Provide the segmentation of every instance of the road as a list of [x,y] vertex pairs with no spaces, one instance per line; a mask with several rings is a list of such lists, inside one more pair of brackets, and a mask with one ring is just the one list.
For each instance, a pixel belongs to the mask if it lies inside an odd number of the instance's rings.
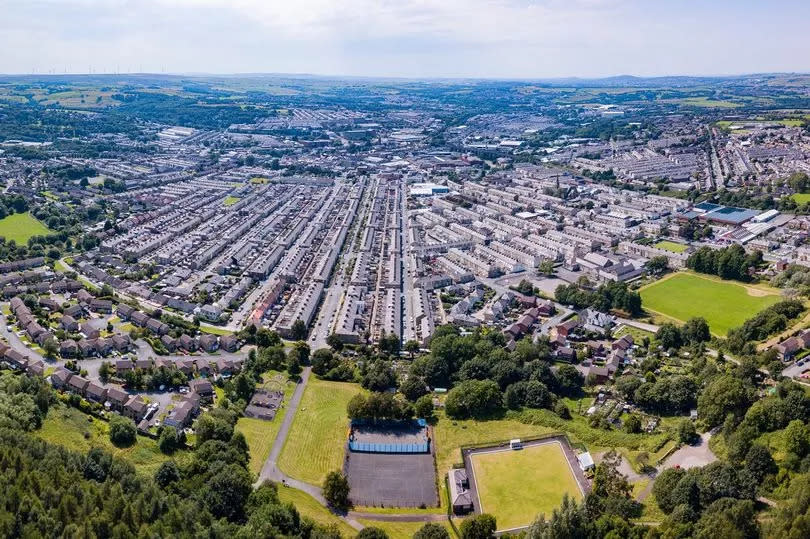
[[704,466],[718,460],[709,447],[709,442],[713,434],[713,431],[701,434],[700,441],[692,445],[684,445],[667,458],[652,475],[650,481],[647,485],[637,496],[637,501],[642,502],[648,497],[652,490],[656,477],[660,472],[669,468],[678,467],[685,469]]
[[0,333],[8,342],[10,347],[21,354],[30,358],[31,359],[37,359],[47,363],[50,363],[42,355],[30,348],[24,343],[21,340],[17,334],[7,329],[8,322],[5,315],[0,314]]
[[[295,488],[307,493],[324,506],[328,505],[322,494],[322,488],[297,480],[283,473],[277,466],[277,460],[285,443],[311,373],[311,367],[306,367],[302,372],[301,378],[288,405],[287,410],[277,435],[272,445],[270,453],[261,470],[256,486],[268,480],[284,485],[288,488]],[[360,530],[364,526],[349,516],[335,514],[355,529]]]

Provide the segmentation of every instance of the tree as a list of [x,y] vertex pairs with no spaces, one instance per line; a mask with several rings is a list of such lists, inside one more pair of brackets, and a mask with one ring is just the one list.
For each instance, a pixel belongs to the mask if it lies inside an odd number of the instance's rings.
[[379,528],[370,526],[364,528],[356,535],[356,539],[387,539],[389,537],[385,531]]
[[498,384],[490,380],[469,380],[459,384],[449,391],[445,403],[445,410],[449,417],[460,419],[472,417],[480,419],[501,409],[502,397]]
[[371,364],[366,373],[361,380],[361,384],[363,388],[373,391],[383,391],[396,386],[396,375],[389,361],[377,360]]
[[787,426],[784,432],[785,448],[787,451],[796,455],[801,458],[807,454],[810,443],[810,437],[808,434],[808,429],[800,419],[793,419]]
[[460,527],[460,531],[461,539],[489,539],[493,537],[496,530],[496,520],[494,516],[486,513],[482,513],[473,517],[469,517],[464,520]]
[[665,349],[680,348],[682,341],[681,333],[678,327],[671,323],[668,322],[661,325],[656,333],[656,339],[661,346]]
[[681,330],[681,333],[683,340],[693,345],[711,340],[710,328],[706,320],[701,317],[693,317],[686,322]]
[[326,340],[326,344],[330,347],[336,352],[340,352],[343,348],[344,344],[340,338],[334,333],[331,333]]
[[180,473],[176,463],[172,460],[168,460],[163,462],[155,473],[155,477],[154,478],[156,483],[163,488],[165,488],[170,484],[180,480]]
[[527,537],[534,539],[553,539],[584,538],[596,535],[592,534],[593,521],[585,509],[584,505],[578,503],[566,493],[559,508],[553,509],[551,517],[547,520],[544,514],[540,514],[528,530]]
[[543,260],[538,266],[538,272],[543,275],[550,276],[554,274],[555,270],[555,266],[553,260]]
[[695,427],[694,423],[689,419],[682,419],[678,426],[678,437],[680,442],[692,445],[697,440],[698,436]]
[[301,341],[307,339],[308,330],[306,324],[300,319],[296,319],[291,328],[290,335],[292,340]]
[[324,375],[329,371],[337,366],[341,362],[333,353],[329,348],[320,348],[313,353],[311,358],[312,372],[320,376]]
[[55,339],[50,338],[45,341],[43,345],[43,349],[46,358],[51,359],[55,359],[59,351],[59,347]]
[[297,360],[300,365],[305,365],[309,364],[310,360],[310,347],[305,341],[299,340],[294,343],[287,356],[294,356]]
[[428,388],[424,381],[420,376],[410,375],[400,384],[399,391],[410,401],[415,401],[429,392]]
[[404,347],[405,351],[409,353],[412,360],[414,356],[419,350],[420,348],[418,341],[412,339],[405,342]]
[[629,433],[637,433],[641,432],[641,421],[639,417],[634,414],[630,414],[624,421],[623,426],[624,430]]
[[253,489],[253,482],[250,472],[242,466],[233,463],[224,466],[207,481],[203,497],[208,508],[215,517],[236,521],[242,518],[245,504]]
[[109,426],[109,437],[112,443],[119,447],[125,447],[130,446],[135,443],[137,433],[135,424],[131,419],[115,414],[110,417]]
[[570,419],[571,415],[570,411],[563,401],[559,400],[554,407],[554,411],[560,418],[565,419]]
[[342,472],[338,471],[333,471],[328,473],[323,485],[323,495],[329,505],[339,511],[346,511],[352,505],[349,498],[350,488],[348,480]]
[[414,410],[416,417],[425,419],[427,420],[432,418],[434,409],[433,400],[431,395],[426,394],[420,397],[416,402],[414,406]]
[[450,536],[446,528],[439,524],[429,522],[424,525],[413,535],[413,539],[450,539]]
[[575,396],[581,393],[584,382],[584,377],[573,365],[567,364],[562,364],[557,370],[555,374],[557,389],[561,395],[568,396]]
[[165,454],[172,454],[178,446],[178,437],[177,430],[172,426],[164,426],[159,436],[158,445],[161,452]]
[[730,375],[721,375],[711,380],[698,398],[698,411],[701,418],[710,428],[721,424],[729,413],[739,417],[743,415],[752,401],[753,397],[753,390],[742,381]]
[[300,374],[303,371],[298,358],[295,354],[290,354],[288,360],[287,371],[290,378],[297,378]]
[[645,264],[646,269],[651,273],[656,275],[664,273],[669,270],[669,262],[666,256],[661,255],[653,257]]
[[766,476],[770,474],[776,473],[778,469],[772,456],[768,448],[755,442],[749,449],[745,457],[745,468],[751,475],[757,483],[761,483]]
[[687,472],[681,468],[669,468],[662,471],[658,476],[653,484],[652,492],[659,507],[664,513],[670,514],[677,504],[673,496],[674,491]]

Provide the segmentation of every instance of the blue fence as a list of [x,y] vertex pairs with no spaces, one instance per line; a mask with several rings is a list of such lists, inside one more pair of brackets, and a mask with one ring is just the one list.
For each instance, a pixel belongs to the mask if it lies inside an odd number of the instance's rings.
[[349,449],[356,452],[379,453],[392,453],[396,454],[413,453],[427,453],[430,451],[429,446],[429,442],[409,444],[376,443],[353,441],[349,441]]

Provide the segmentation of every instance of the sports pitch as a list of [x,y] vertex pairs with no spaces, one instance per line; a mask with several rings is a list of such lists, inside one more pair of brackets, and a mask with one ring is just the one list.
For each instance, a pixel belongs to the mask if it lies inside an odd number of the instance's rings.
[[666,240],[662,240],[655,244],[655,247],[672,252],[677,253],[681,253],[685,251],[689,247],[683,244]]
[[32,216],[28,212],[11,214],[0,220],[0,235],[8,241],[14,240],[19,245],[27,245],[28,239],[36,235],[47,235],[52,232],[49,228]]
[[689,273],[681,272],[656,282],[640,290],[644,308],[674,319],[680,321],[699,316],[705,318],[710,326],[711,332],[719,336],[725,336],[729,329],[741,325],[744,321],[763,309],[779,301],[779,296],[764,289],[747,286],[729,281],[721,281]]
[[522,450],[501,449],[471,454],[470,460],[478,496],[478,508],[480,512],[495,515],[498,530],[507,530],[530,525],[540,513],[551,516],[552,511],[560,505],[565,493],[577,500],[584,496],[559,441],[525,446]]

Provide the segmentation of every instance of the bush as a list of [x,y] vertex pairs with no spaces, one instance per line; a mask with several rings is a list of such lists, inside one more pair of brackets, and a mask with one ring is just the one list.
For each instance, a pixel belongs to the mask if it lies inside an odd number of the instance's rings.
[[135,443],[137,433],[135,424],[131,419],[118,415],[114,415],[110,418],[109,425],[109,437],[112,443],[119,447],[126,447]]

